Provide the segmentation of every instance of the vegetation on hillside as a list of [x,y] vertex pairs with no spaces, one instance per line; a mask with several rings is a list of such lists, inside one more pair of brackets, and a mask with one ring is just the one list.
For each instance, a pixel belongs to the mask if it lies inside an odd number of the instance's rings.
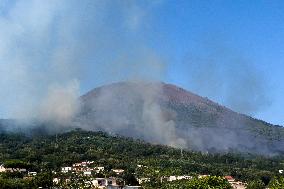
[[[11,167],[20,167],[25,168],[29,171],[35,171],[42,172],[33,180],[33,184],[40,183],[53,171],[59,172],[62,166],[69,166],[76,162],[88,160],[94,161],[96,166],[103,166],[109,171],[114,168],[120,168],[125,170],[123,177],[130,182],[134,173],[138,177],[143,177],[152,178],[151,183],[155,185],[155,178],[159,178],[163,176],[178,175],[193,175],[203,174],[216,176],[216,182],[222,183],[224,180],[218,180],[218,176],[230,175],[238,180],[246,182],[260,182],[265,185],[282,182],[272,178],[279,176],[278,170],[283,169],[284,163],[284,158],[279,156],[271,157],[257,156],[249,154],[235,154],[231,153],[221,154],[212,154],[189,151],[184,151],[166,146],[149,144],[139,140],[135,140],[118,136],[111,136],[101,132],[93,132],[77,129],[73,131],[61,134],[49,136],[45,135],[40,135],[29,137],[23,134],[18,134],[12,133],[0,134],[0,161]],[[24,187],[27,181],[21,181],[22,175],[6,175],[2,174],[0,181],[4,187],[4,180],[15,183],[20,182]],[[195,180],[191,181],[179,181],[173,182],[166,186],[159,185],[160,188],[175,188],[175,185],[194,184]],[[138,164],[148,168],[142,169],[137,168]],[[51,181],[44,181],[48,185]],[[203,180],[205,184],[210,181]],[[10,181],[9,178],[17,178]],[[41,174],[47,174],[42,177]],[[9,185],[14,186],[11,182]]]

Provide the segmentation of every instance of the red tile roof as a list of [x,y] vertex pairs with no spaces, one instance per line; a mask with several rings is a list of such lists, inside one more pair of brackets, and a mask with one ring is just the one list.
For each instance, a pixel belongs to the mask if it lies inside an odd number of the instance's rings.
[[233,180],[235,179],[231,176],[225,176],[224,178],[228,180]]

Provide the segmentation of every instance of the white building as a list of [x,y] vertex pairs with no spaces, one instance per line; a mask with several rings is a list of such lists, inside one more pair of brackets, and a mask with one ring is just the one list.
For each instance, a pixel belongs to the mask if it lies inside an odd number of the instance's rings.
[[85,171],[82,173],[86,176],[91,176],[92,175],[91,171]]
[[61,181],[60,180],[59,178],[53,178],[53,183],[57,184]]
[[62,167],[61,170],[61,172],[66,173],[72,170],[72,167]]
[[170,181],[180,180],[184,180],[182,179],[188,180],[192,179],[192,176],[188,176],[185,175],[181,176],[172,176],[166,177],[168,182],[169,181],[172,182]]
[[150,178],[139,178],[137,179],[139,184],[145,183],[146,182],[150,182]]
[[125,171],[122,169],[113,169],[111,170],[117,174],[121,174]]
[[37,172],[28,172],[28,175],[31,176],[36,176],[37,174]]
[[0,172],[25,172],[28,171],[24,168],[5,168],[5,167],[2,163],[0,166]]
[[183,180],[181,179],[189,180],[193,178],[192,176],[188,176],[184,175],[185,176],[177,176],[177,180]]
[[0,172],[6,172],[6,169],[2,163],[0,166]]
[[26,169],[24,168],[6,168],[6,172],[26,172]]
[[97,172],[95,173],[103,172],[104,171],[104,167],[96,167],[93,169]]
[[98,188],[107,188],[105,187],[110,188],[108,187],[113,188],[118,187],[117,183],[116,182],[116,178],[112,177],[110,178],[96,178],[92,180],[93,187],[94,186]]

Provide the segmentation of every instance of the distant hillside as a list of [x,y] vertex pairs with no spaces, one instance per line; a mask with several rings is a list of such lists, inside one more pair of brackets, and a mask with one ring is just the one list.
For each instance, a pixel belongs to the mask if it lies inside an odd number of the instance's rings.
[[100,130],[125,136],[143,139],[150,142],[157,143],[203,151],[237,151],[267,154],[284,153],[284,128],[279,126],[275,126],[260,120],[254,119],[248,116],[237,113],[206,98],[201,97],[183,89],[170,84],[160,83],[130,82],[121,82],[94,89],[81,97],[82,106],[82,110],[77,120],[80,127],[93,130]]
[[174,85],[162,83],[138,82],[120,82],[97,88],[80,97],[81,110],[70,123],[64,125],[60,125],[51,122],[45,123],[35,121],[23,123],[15,120],[0,120],[0,132],[24,132],[29,135],[38,134],[48,134],[66,132],[74,128],[80,128],[93,131],[103,131],[113,135],[117,135],[135,138],[156,144],[161,144],[175,147],[200,151],[205,152],[239,152],[263,154],[274,155],[284,154],[284,128],[280,126],[276,126],[233,111],[206,98],[201,97]]

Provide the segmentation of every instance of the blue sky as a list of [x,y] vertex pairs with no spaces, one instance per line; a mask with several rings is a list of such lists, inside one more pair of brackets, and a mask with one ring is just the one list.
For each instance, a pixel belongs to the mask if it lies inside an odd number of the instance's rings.
[[160,0],[154,1],[95,1],[91,0],[79,1],[66,0],[58,1],[42,1],[0,0],[0,99],[0,117],[5,118],[33,114],[39,104],[43,104],[43,100],[52,88],[62,88],[77,94],[82,94],[95,87],[105,84],[122,80],[131,79],[161,80],[165,82],[176,84],[231,108],[236,111],[248,114],[272,123],[284,125],[284,113],[283,109],[284,77],[282,73],[284,69],[284,1],[244,1],[240,0],[228,1],[194,1],[186,0],[175,1],[171,0],[165,1]]

